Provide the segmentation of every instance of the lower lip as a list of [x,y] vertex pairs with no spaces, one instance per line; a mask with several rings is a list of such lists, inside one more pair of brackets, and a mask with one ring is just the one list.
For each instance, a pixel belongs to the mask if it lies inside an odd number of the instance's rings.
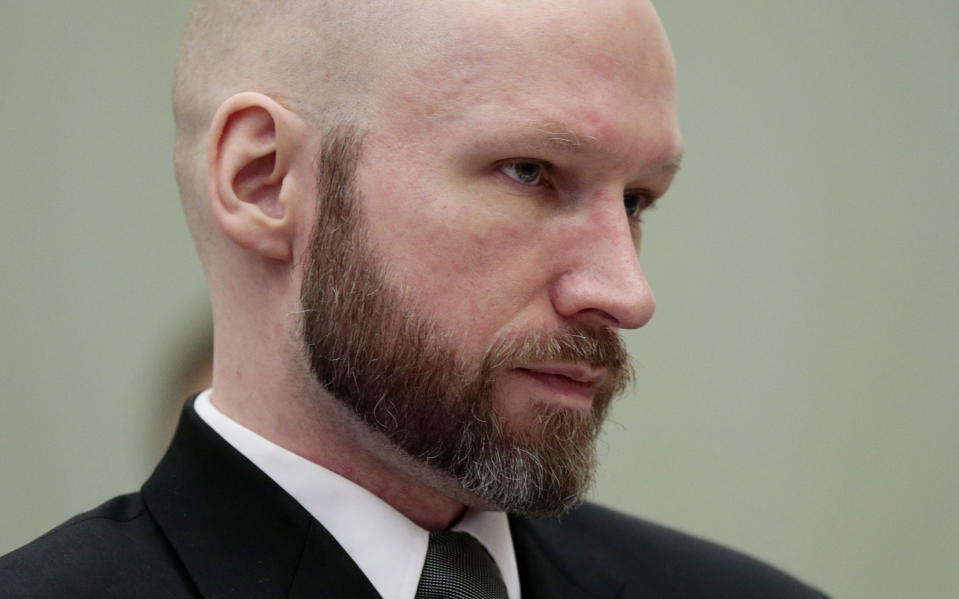
[[595,384],[591,383],[576,381],[564,376],[539,372],[520,368],[517,371],[535,380],[547,388],[554,393],[582,400],[592,401],[595,391]]

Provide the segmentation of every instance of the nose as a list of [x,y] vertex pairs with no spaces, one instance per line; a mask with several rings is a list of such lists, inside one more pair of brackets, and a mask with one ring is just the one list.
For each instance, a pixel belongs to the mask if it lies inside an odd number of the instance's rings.
[[639,261],[638,251],[633,235],[620,207],[614,218],[603,219],[608,226],[584,228],[577,236],[578,241],[567,240],[566,250],[570,258],[570,267],[556,279],[551,289],[551,301],[556,312],[566,319],[585,326],[609,326],[625,329],[640,328],[650,320],[655,309],[655,300]]

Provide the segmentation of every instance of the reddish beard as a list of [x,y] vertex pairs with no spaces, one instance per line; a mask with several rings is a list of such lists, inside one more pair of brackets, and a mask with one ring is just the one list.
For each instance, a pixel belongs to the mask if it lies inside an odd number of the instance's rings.
[[[629,361],[620,337],[611,329],[568,329],[546,332],[538,331],[494,343],[481,361],[469,362],[435,323],[415,310],[415,301],[388,284],[366,240],[352,183],[362,144],[354,130],[340,130],[329,135],[318,166],[320,196],[318,214],[300,296],[303,312],[303,340],[310,366],[319,384],[370,428],[381,433],[405,453],[451,477],[468,492],[508,512],[556,515],[580,501],[592,482],[596,464],[595,443],[611,401],[631,377]],[[553,404],[532,404],[533,417],[519,424],[502,417],[493,405],[500,401],[527,401],[523,398],[493,397],[500,374],[525,363],[559,360],[583,362],[607,368],[608,376],[596,390],[590,410],[569,410]]]

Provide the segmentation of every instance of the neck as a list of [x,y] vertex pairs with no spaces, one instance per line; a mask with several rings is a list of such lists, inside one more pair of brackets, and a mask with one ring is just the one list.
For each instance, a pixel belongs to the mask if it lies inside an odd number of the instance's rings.
[[230,351],[223,343],[216,346],[213,382],[214,392],[213,401],[217,408],[232,419],[274,443],[307,459],[365,488],[418,525],[430,531],[444,530],[456,522],[465,510],[464,500],[455,498],[458,488],[445,478],[404,455],[380,434],[371,431],[354,417],[347,407],[331,397],[314,383],[304,384],[294,382],[306,377],[295,377],[288,366],[296,360],[283,359],[284,349],[276,346],[274,351],[256,351],[262,359],[251,359],[248,350],[242,362],[230,360]]
[[374,432],[358,420],[348,407],[332,397],[317,384],[302,356],[291,315],[296,313],[298,302],[293,292],[276,282],[267,293],[232,293],[220,292],[213,298],[214,332],[213,402],[224,414],[270,441],[311,461],[365,488],[421,527],[431,531],[445,530],[464,513],[466,503],[476,501],[450,479],[421,463],[409,458],[382,435]]

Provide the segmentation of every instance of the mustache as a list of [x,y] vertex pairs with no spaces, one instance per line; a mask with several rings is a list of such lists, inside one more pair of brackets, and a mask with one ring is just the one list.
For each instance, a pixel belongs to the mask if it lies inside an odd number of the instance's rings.
[[634,380],[634,373],[625,344],[617,331],[609,328],[594,329],[578,328],[568,328],[555,331],[546,331],[530,333],[498,340],[487,351],[483,366],[484,373],[488,373],[518,367],[528,362],[556,361],[581,362],[605,368],[608,372],[607,385],[617,394]]

